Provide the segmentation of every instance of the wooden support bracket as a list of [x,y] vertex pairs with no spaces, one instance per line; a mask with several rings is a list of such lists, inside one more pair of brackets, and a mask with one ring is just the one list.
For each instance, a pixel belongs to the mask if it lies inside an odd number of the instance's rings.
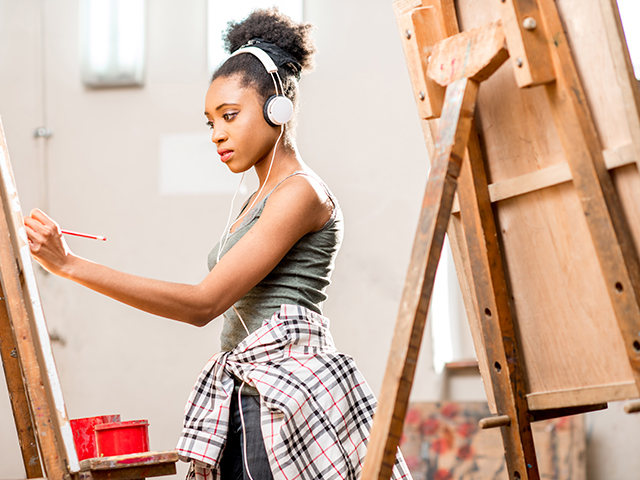
[[504,23],[508,46],[512,58],[515,77],[519,87],[530,87],[555,81],[555,76],[549,50],[548,37],[545,33],[540,11],[536,0],[501,0],[501,16]]

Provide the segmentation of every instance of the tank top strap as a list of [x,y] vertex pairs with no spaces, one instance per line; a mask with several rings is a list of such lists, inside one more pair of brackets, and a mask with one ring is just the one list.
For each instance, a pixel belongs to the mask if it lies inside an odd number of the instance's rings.
[[304,175],[308,176],[308,174],[302,170],[298,170],[282,179],[265,197],[263,200],[266,200],[284,181],[293,176],[300,175]]

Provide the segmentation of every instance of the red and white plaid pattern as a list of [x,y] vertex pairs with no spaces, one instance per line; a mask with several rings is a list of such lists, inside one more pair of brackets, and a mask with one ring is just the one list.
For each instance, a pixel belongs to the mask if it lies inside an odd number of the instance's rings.
[[[222,352],[213,356],[201,373],[186,405],[184,427],[177,448],[183,461],[192,461],[191,476],[207,480],[219,479],[218,466],[227,436],[230,400],[234,389],[234,376],[257,389],[260,394],[262,432],[274,479],[301,480],[359,479],[361,474],[376,402],[375,398],[351,357],[337,352],[330,333],[328,319],[300,306],[284,305],[262,327],[247,337],[232,352]],[[411,479],[408,468],[398,449],[392,479]]]

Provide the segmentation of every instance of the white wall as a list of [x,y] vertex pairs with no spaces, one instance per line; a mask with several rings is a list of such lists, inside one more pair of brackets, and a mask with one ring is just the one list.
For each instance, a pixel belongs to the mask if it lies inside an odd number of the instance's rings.
[[[78,254],[132,273],[173,281],[195,283],[206,275],[206,257],[225,225],[231,194],[161,197],[158,192],[159,143],[161,134],[205,131],[202,110],[208,75],[206,69],[205,0],[150,0],[148,12],[148,70],[144,89],[87,90],[79,83],[78,0],[0,0],[0,109],[24,210],[43,205],[65,228],[108,236],[107,243],[71,238],[68,243]],[[305,19],[318,25],[314,35],[319,49],[316,72],[303,78],[299,147],[304,158],[326,181],[340,199],[346,218],[346,236],[325,308],[338,347],[353,356],[376,393],[380,389],[427,174],[428,163],[391,6],[389,0],[305,0]],[[41,271],[39,283],[50,329],[66,342],[53,344],[70,417],[74,418],[119,412],[126,419],[149,418],[152,449],[172,449],[180,430],[183,406],[200,368],[218,349],[219,321],[201,330],[141,313]],[[19,478],[23,476],[8,400],[0,385],[0,478]],[[438,400],[441,386],[432,371],[427,338],[413,391],[416,400]],[[480,379],[475,377],[458,382],[450,390],[456,399],[484,399]],[[618,438],[608,438],[605,444],[598,443],[598,479],[631,478],[606,475]],[[41,124],[44,107],[54,134],[50,140],[33,139],[33,130]],[[43,92],[39,13],[41,4],[45,9],[45,79]],[[618,462],[638,471],[630,454]],[[591,435],[597,439],[601,428],[597,425]],[[212,147],[212,161],[218,160]]]

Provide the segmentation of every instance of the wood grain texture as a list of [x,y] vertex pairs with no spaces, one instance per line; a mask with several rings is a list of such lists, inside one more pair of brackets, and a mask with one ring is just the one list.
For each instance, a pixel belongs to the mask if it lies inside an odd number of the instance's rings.
[[42,477],[43,473],[35,435],[35,428],[32,421],[29,403],[24,383],[13,330],[6,307],[5,294],[0,287],[0,334],[0,353],[11,404],[24,467],[28,478],[35,478]]
[[176,450],[171,451],[153,452],[144,452],[132,454],[104,457],[99,457],[82,460],[80,463],[81,471],[85,471],[90,470],[94,471],[103,470],[109,470],[134,467],[160,464],[161,463],[174,463],[179,460],[179,456]]
[[80,479],[85,480],[133,480],[159,476],[172,475],[176,473],[176,468],[175,463],[161,463],[163,464],[138,466],[113,470],[99,470],[87,472],[81,472]]
[[410,261],[383,383],[384,387],[374,417],[370,440],[362,478],[389,480],[395,459],[396,452],[402,432],[403,423],[421,342],[436,271],[449,219],[462,160],[470,132],[478,87],[478,83],[465,79],[461,79],[448,86],[436,143],[435,158],[430,172]]
[[433,45],[443,38],[444,33],[440,29],[439,15],[435,7],[420,7],[396,15],[401,41],[406,58],[411,60],[406,62],[414,94],[420,117],[426,119],[438,118],[441,113],[445,89],[430,79],[425,77],[423,73],[427,66],[428,57],[430,56]]
[[427,76],[442,86],[446,86],[455,81],[462,78],[468,78],[477,82],[482,82],[491,76],[506,60],[509,56],[505,42],[505,36],[501,20],[483,27],[460,33],[440,41],[434,47],[428,62]]
[[[634,380],[600,269],[581,205],[572,183],[568,182],[497,202],[495,206],[514,310],[527,371],[526,380],[530,408],[558,407],[565,401],[574,406],[583,392],[585,400],[606,403],[608,394],[616,394],[611,400],[638,397],[637,388],[627,386]],[[597,1],[558,0],[579,73],[605,155],[625,160],[611,173],[637,249],[640,237],[640,187],[637,166],[628,164],[637,159],[634,153],[639,138],[630,135],[623,99],[611,60],[611,45],[604,41],[603,16]],[[509,69],[499,69],[480,89],[478,101],[478,125],[490,183],[499,184],[564,163],[566,156],[556,130],[544,88],[519,89]],[[471,0],[459,0],[458,10],[461,27],[466,30],[486,24],[500,17],[497,4],[482,5]],[[485,346],[475,338],[476,351]],[[484,375],[485,385],[489,398],[492,393]],[[628,385],[623,389],[606,387],[618,384]],[[474,308],[469,317],[478,315]]]
[[[519,87],[529,87],[549,83],[556,78],[550,60],[548,40],[541,25],[541,17],[536,0],[504,0],[496,4],[500,5],[500,15],[504,23],[508,46],[513,60],[513,73]],[[530,31],[524,27],[525,19],[533,20],[538,26]]]
[[489,198],[485,169],[479,142],[476,135],[471,134],[460,182],[459,196],[462,221],[475,288],[477,309],[480,314],[480,329],[486,353],[487,368],[497,411],[497,419],[507,417],[510,423],[501,427],[509,478],[539,480],[539,475],[528,410],[525,381],[525,367],[510,304],[510,300],[491,202]]
[[[503,180],[489,185],[489,194],[492,203],[522,195],[567,182],[572,181],[571,169],[568,164],[562,162],[519,176]],[[606,167],[609,171],[631,164],[636,164],[635,149],[631,143],[621,147],[605,150],[603,154]],[[459,212],[459,202],[454,201],[453,213]],[[614,178],[619,177],[618,172],[613,172]]]
[[[35,341],[29,324],[29,320],[22,295],[15,255],[8,235],[0,235],[0,278],[5,296],[5,302],[13,328],[16,341],[17,353],[22,369],[25,384],[22,388],[28,392],[30,409],[35,425],[39,448],[42,453],[42,461],[47,477],[52,480],[64,480],[67,471],[64,459],[60,454],[60,446],[56,438],[51,420],[53,413],[43,385],[43,380],[37,357]],[[2,203],[0,210],[0,232],[9,232],[5,210],[6,202],[1,197]],[[30,442],[27,430],[27,436],[21,442]]]
[[[60,436],[55,423],[56,413],[45,388],[47,382],[39,361],[39,344],[31,325],[17,261],[19,254],[15,251],[16,232],[9,223],[13,221],[14,212],[18,210],[19,205],[12,201],[18,198],[12,176],[8,177],[4,174],[8,160],[8,153],[1,123],[0,124],[0,161],[4,162],[2,180],[0,191],[1,206],[0,211],[0,232],[4,232],[0,237],[0,278],[5,296],[6,307],[13,327],[19,360],[21,365],[34,423],[36,428],[36,435],[46,476],[52,480],[63,480],[68,473],[65,448],[60,441]],[[28,435],[24,442],[30,441]]]
[[539,0],[547,33],[555,42],[551,50],[553,63],[559,80],[545,87],[557,129],[572,172],[573,184],[580,201],[606,286],[624,342],[625,349],[637,384],[640,388],[640,262],[614,185],[604,163],[601,146],[592,117],[555,4],[554,0]]

